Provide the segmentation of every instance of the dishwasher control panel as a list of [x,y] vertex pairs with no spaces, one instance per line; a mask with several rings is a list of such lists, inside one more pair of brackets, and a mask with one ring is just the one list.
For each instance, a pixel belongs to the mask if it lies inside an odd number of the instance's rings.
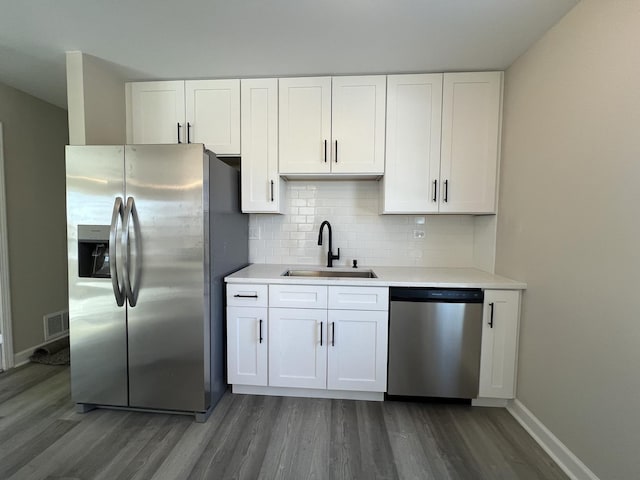
[[390,296],[392,301],[408,301],[423,302],[428,301],[459,303],[482,303],[484,299],[484,295],[482,289],[438,288],[402,287],[392,287],[390,290]]

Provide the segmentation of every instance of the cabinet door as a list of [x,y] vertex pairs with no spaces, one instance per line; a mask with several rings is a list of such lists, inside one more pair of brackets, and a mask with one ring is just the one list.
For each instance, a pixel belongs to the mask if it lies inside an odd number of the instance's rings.
[[386,392],[387,369],[388,311],[328,310],[328,316],[329,328],[327,389]]
[[284,191],[284,181],[280,179],[278,172],[278,115],[277,111],[278,85],[278,79],[253,79],[241,81],[241,145],[242,155],[241,159],[242,211],[246,213],[281,213],[285,204]]
[[285,78],[279,79],[279,146],[280,150],[279,169],[281,174],[310,173],[326,173],[330,172],[331,136],[331,77],[317,77],[315,78]]
[[442,188],[440,212],[449,213],[495,213],[497,164],[498,160],[502,86],[502,72],[477,72],[444,74],[442,125],[441,178]]
[[335,173],[372,174],[384,174],[384,168],[386,78],[383,74],[379,76],[356,76],[332,77],[332,161],[331,171]]
[[442,74],[423,74],[419,75],[390,75],[387,79],[387,114],[386,163],[384,176],[381,182],[382,213],[431,213],[438,212],[439,199],[440,153],[442,97]]
[[169,144],[186,142],[185,122],[184,81],[161,81],[157,82],[139,82],[131,84],[131,93],[132,143],[137,144]]
[[327,310],[270,308],[269,313],[269,385],[283,387],[317,388],[322,389],[326,388],[327,346]]
[[227,307],[227,353],[228,383],[234,384],[266,386],[268,370],[267,355],[267,341],[268,335],[267,308],[251,307]]
[[218,155],[240,155],[240,80],[201,80],[185,82],[185,99],[187,130],[186,142],[191,143],[202,143]]
[[479,395],[481,397],[498,398],[515,398],[515,378],[517,359],[517,352],[520,292],[516,290],[485,290],[482,336]]

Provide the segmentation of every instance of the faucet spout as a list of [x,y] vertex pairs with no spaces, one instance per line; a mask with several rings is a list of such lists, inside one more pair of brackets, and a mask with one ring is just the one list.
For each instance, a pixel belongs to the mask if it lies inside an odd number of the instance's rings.
[[335,256],[332,251],[332,231],[331,226],[329,222],[325,220],[321,224],[319,231],[318,240],[318,245],[321,246],[322,244],[323,231],[325,226],[327,227],[328,231],[328,242],[327,267],[333,267],[333,260],[336,260],[340,258],[340,250],[338,247],[338,252]]

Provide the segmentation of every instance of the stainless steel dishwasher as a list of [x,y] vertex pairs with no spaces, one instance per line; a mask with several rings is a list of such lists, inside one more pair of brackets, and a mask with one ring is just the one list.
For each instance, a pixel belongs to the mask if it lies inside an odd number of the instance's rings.
[[478,395],[483,304],[483,292],[479,289],[392,288],[390,293],[389,357],[388,372],[388,395],[472,399]]

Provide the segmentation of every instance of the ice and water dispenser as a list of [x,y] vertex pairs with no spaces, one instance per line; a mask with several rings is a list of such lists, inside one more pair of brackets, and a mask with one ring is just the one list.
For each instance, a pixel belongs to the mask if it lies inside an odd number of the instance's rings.
[[78,257],[79,277],[106,278],[110,278],[109,237],[110,229],[110,225],[78,225]]

